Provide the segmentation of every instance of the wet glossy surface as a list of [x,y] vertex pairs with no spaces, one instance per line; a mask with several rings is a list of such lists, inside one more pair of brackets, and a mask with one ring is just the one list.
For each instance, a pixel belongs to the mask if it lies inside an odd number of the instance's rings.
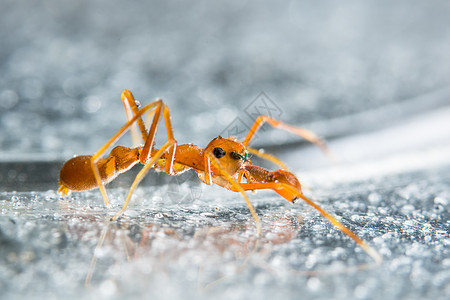
[[[395,299],[401,296],[412,299],[441,297],[449,292],[449,209],[448,167],[387,177],[381,182],[372,180],[342,185],[331,189],[315,187],[312,197],[373,246],[385,258],[381,266],[375,266],[369,257],[348,238],[334,228],[306,204],[291,205],[267,193],[260,193],[252,199],[263,222],[263,237],[257,241],[254,223],[242,200],[233,193],[213,188],[199,187],[198,199],[187,199],[176,204],[169,196],[168,187],[140,188],[136,194],[134,203],[119,222],[108,223],[107,219],[113,214],[103,208],[102,200],[98,192],[79,193],[68,199],[61,199],[52,191],[41,193],[1,193],[2,287],[7,296],[88,298],[131,297],[145,298],[153,296],[165,298],[176,297],[201,298],[258,297],[265,298],[279,295],[293,299],[300,292],[307,297],[362,298],[380,298]],[[126,191],[113,189],[110,194],[116,206]],[[192,186],[180,185],[182,195],[192,191]],[[83,287],[87,277],[90,287]]]

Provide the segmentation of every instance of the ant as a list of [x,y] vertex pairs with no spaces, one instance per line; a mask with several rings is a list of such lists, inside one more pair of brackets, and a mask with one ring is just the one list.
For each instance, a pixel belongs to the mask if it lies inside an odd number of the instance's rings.
[[[255,121],[243,142],[239,142],[235,137],[215,137],[204,149],[193,144],[178,145],[173,133],[168,106],[160,99],[139,108],[139,104],[130,91],[124,90],[121,95],[128,122],[102,147],[93,155],[76,156],[66,162],[60,172],[59,187],[58,191],[64,195],[72,191],[80,191],[93,189],[99,187],[106,206],[112,208],[104,185],[115,179],[118,175],[127,171],[139,162],[144,166],[134,179],[122,208],[110,220],[115,220],[125,211],[134,191],[147,172],[152,168],[158,171],[164,171],[169,175],[175,175],[191,169],[197,172],[199,179],[206,184],[210,185],[214,183],[229,190],[241,193],[256,223],[258,236],[262,235],[259,218],[244,191],[253,191],[261,189],[271,189],[290,202],[295,203],[298,199],[302,199],[317,210],[337,228],[354,240],[376,263],[381,263],[382,259],[380,255],[353,232],[303,194],[299,180],[280,160],[273,156],[259,151],[248,146],[257,131],[265,122],[273,127],[285,130],[302,137],[322,149],[326,153],[330,153],[323,140],[308,130],[291,126],[267,116],[261,115]],[[136,122],[145,145],[134,148],[115,146],[107,158],[101,158],[107,149],[122,137]],[[248,152],[269,160],[283,168],[272,172],[262,167],[253,165],[248,156]],[[167,134],[167,140],[160,149],[154,147],[155,136],[162,116],[164,118]],[[142,117],[146,112],[151,123],[148,133]]]

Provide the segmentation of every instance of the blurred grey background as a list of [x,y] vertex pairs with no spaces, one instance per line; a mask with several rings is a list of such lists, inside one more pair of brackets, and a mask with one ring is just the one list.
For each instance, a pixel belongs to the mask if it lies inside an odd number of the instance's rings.
[[[125,117],[120,99],[122,89],[130,89],[143,104],[160,97],[170,106],[176,139],[181,143],[191,142],[202,146],[225,129],[236,118],[252,123],[242,111],[263,92],[280,108],[279,118],[289,123],[314,129],[323,136],[330,137],[372,130],[392,125],[404,118],[449,104],[450,64],[450,6],[449,1],[292,1],[284,3],[253,1],[201,1],[190,3],[183,1],[31,1],[22,2],[2,0],[0,16],[0,155],[2,161],[19,160],[64,160],[75,154],[93,153],[125,123]],[[336,127],[327,121],[385,108],[370,118],[363,117]],[[284,144],[298,139],[278,135],[254,141],[261,145]],[[418,97],[434,93],[438,96],[416,101]]]

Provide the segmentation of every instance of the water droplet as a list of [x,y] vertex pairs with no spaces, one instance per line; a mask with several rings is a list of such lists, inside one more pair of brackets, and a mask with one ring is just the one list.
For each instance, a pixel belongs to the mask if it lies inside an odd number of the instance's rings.
[[312,277],[307,281],[307,285],[309,289],[313,291],[317,291],[319,290],[321,286],[321,282],[319,278],[316,277]]
[[359,299],[363,299],[368,297],[370,293],[366,286],[362,285],[360,285],[355,288],[354,293],[355,297]]
[[446,206],[448,203],[447,199],[437,196],[439,197],[435,197],[434,199],[434,203],[439,205]]
[[372,205],[376,205],[380,203],[382,199],[382,197],[379,193],[373,192],[368,195],[368,200]]
[[414,184],[411,184],[402,189],[397,192],[399,196],[400,196],[405,199],[410,199],[412,196],[417,194],[420,190],[418,186]]
[[88,96],[83,100],[82,105],[83,110],[87,112],[88,113],[94,113],[98,111],[101,108],[102,104],[102,103],[98,97],[96,96],[90,95],[92,96]]
[[116,283],[112,280],[107,280],[103,282],[102,282],[100,286],[100,290],[103,295],[107,297],[107,298],[112,297],[117,295],[117,287]]
[[423,225],[422,232],[426,235],[430,235],[432,233],[433,229],[431,224],[426,223],[426,224]]
[[200,216],[211,218],[216,218],[217,216],[217,214],[212,213],[208,212],[204,212],[199,214],[202,215]]
[[131,209],[127,209],[124,213],[125,216],[126,214],[126,216],[134,218],[138,216],[140,214],[135,210]]
[[449,234],[450,235],[447,231],[443,230],[436,230],[435,235],[437,239],[444,239],[449,238]]
[[438,214],[442,213],[442,211],[443,213],[445,209],[444,208],[442,205],[436,204],[438,205],[434,205],[433,208],[434,212]]
[[415,209],[413,205],[407,204],[408,205],[404,205],[401,209],[401,211],[405,214],[411,214]]
[[363,216],[357,215],[356,214],[351,216],[351,220],[354,222],[362,221],[364,218]]

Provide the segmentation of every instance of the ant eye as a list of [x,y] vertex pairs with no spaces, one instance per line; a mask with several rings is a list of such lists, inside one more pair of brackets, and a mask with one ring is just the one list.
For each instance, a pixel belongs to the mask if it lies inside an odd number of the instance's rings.
[[216,147],[215,149],[214,147],[213,153],[216,158],[220,158],[224,156],[226,153],[222,148]]
[[231,154],[230,154],[233,159],[238,160],[243,159],[243,155],[242,157],[238,152],[234,151],[232,151]]

